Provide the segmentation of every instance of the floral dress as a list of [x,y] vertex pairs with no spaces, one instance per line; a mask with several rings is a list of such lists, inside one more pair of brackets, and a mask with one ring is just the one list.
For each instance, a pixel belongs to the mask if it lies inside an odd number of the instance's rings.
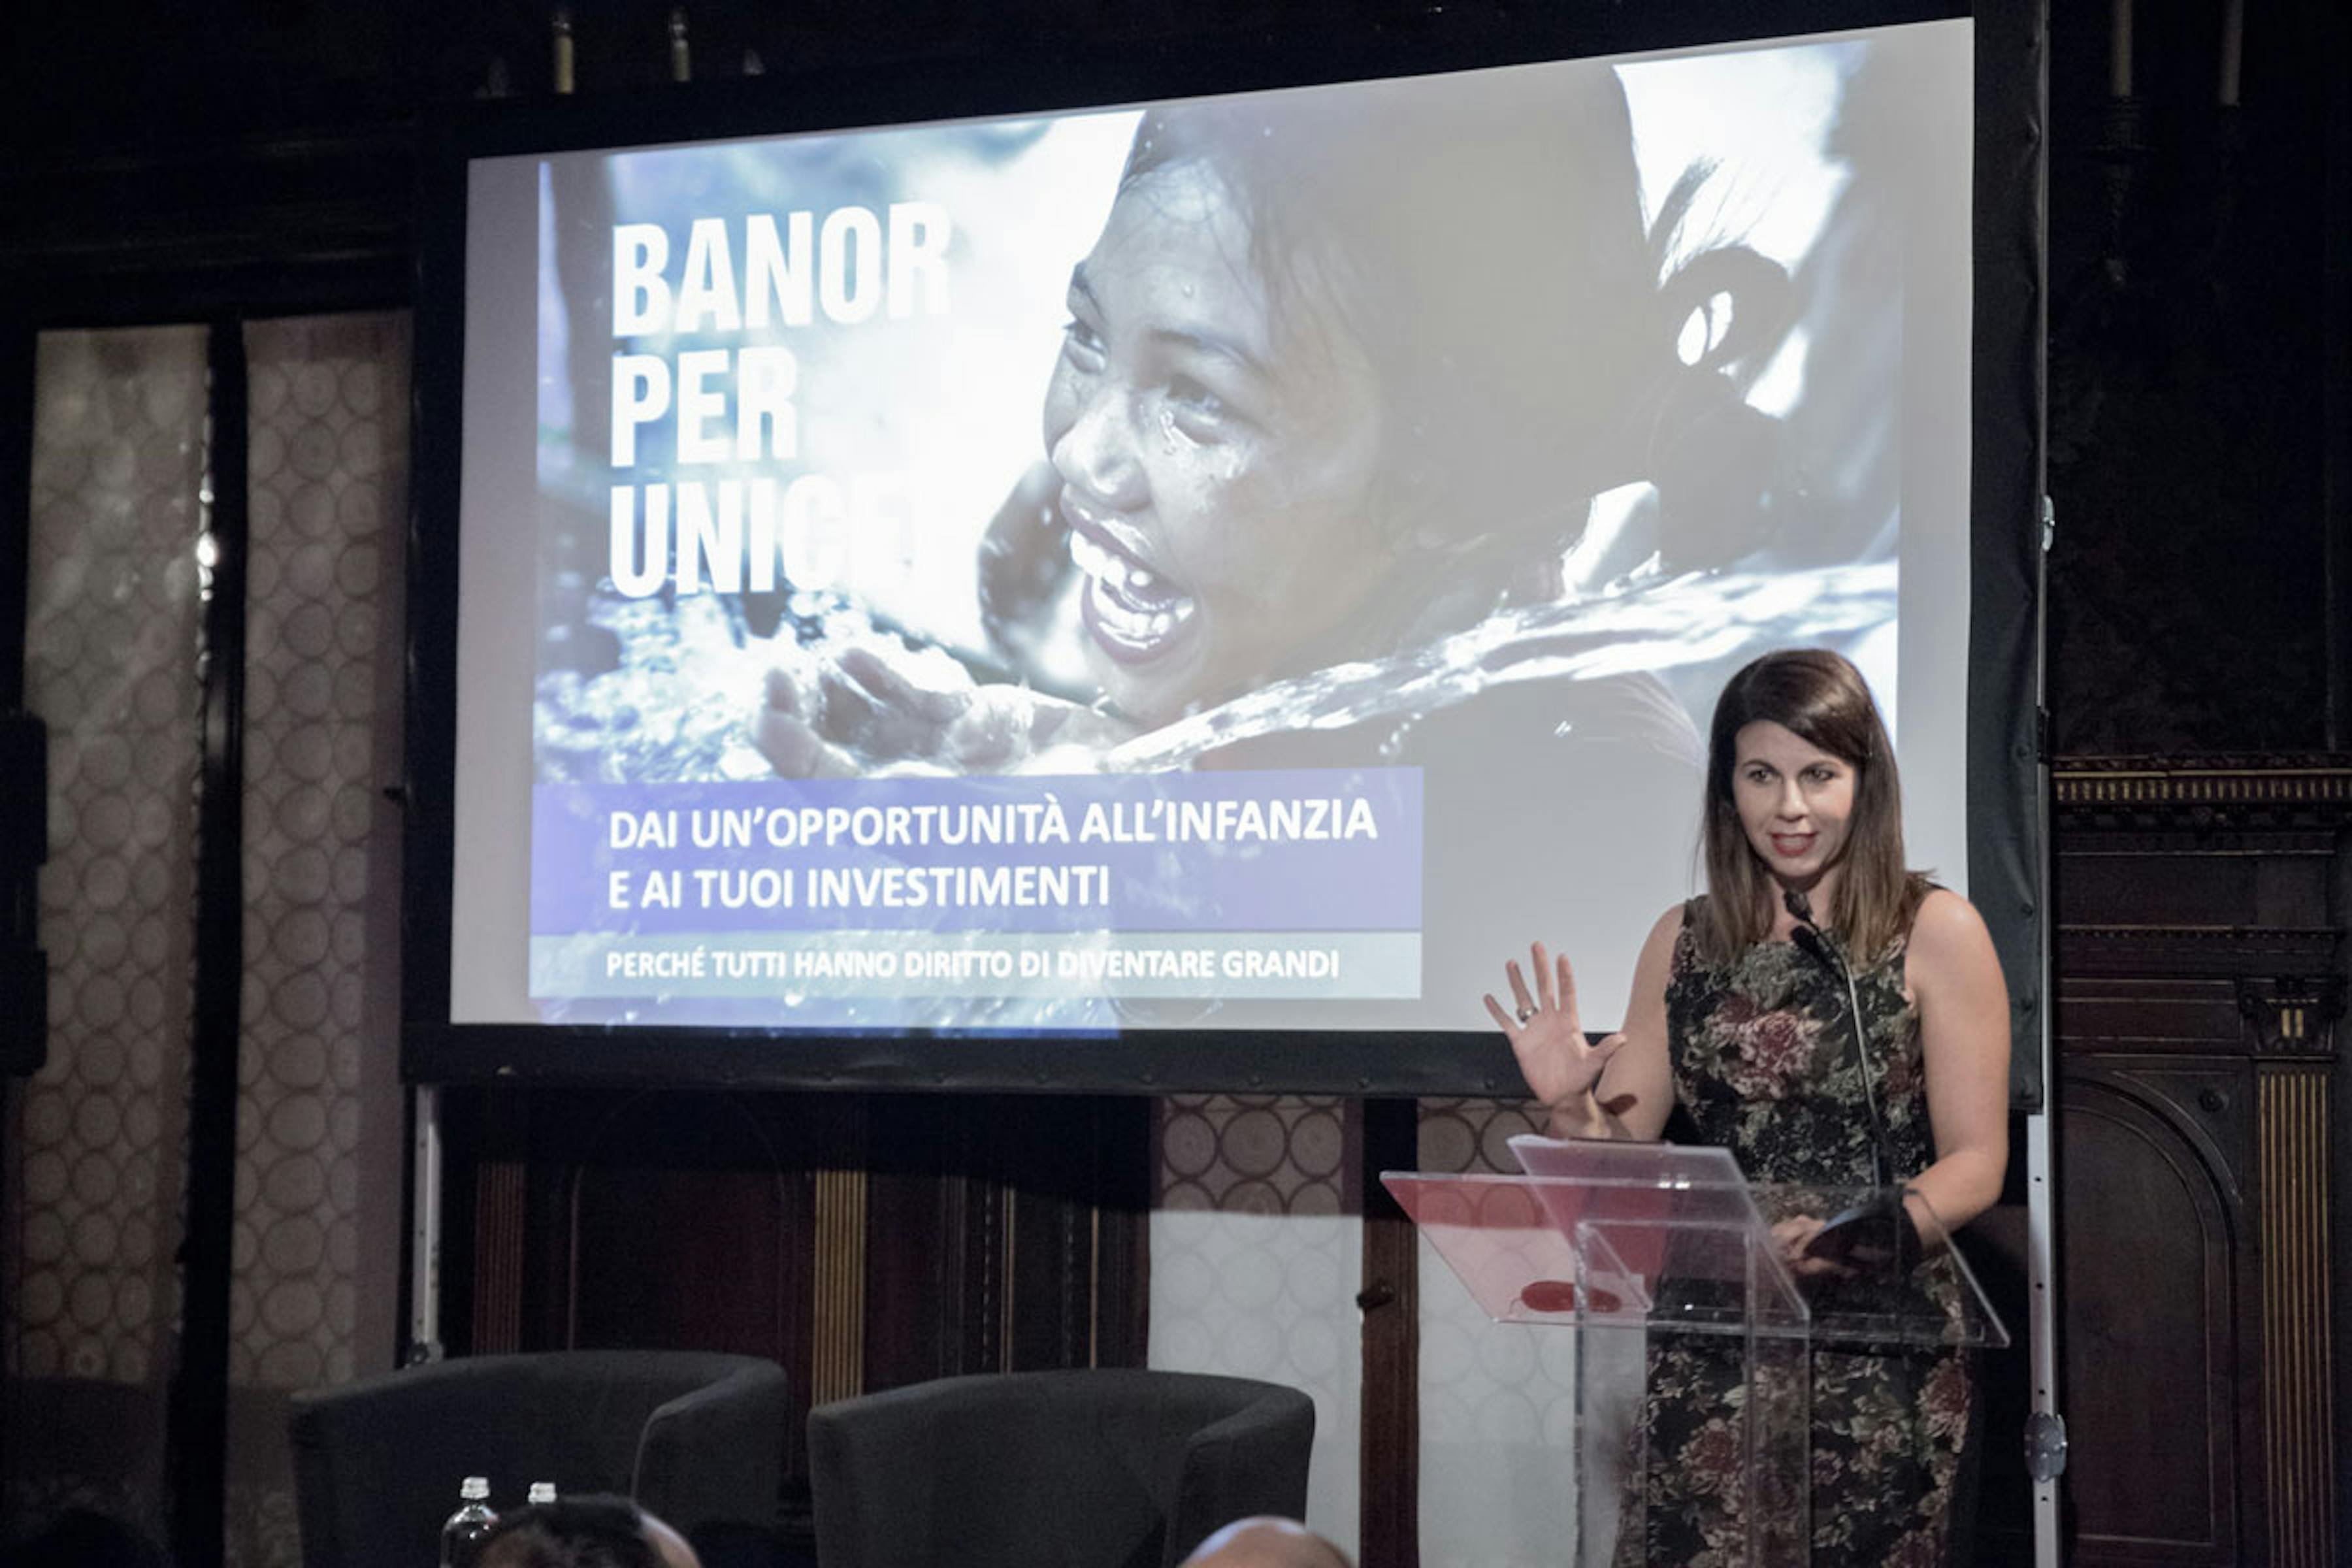
[[[1762,942],[1719,966],[1698,952],[1691,910],[1676,942],[1666,995],[1670,1052],[1677,1098],[1705,1142],[1728,1148],[1753,1183],[1864,1186],[1873,1182],[1871,1122],[1853,1048],[1845,984],[1828,966],[1790,943]],[[1814,1349],[1811,1355],[1811,1563],[1918,1568],[1948,1562],[1954,1495],[1976,1403],[1971,1360],[1955,1349]],[[1644,1415],[1648,1452],[1619,1542],[1618,1562],[1711,1568],[1742,1562],[1741,1534],[1728,1507],[1740,1449],[1733,1405],[1741,1368],[1724,1341],[1654,1341]],[[1853,973],[1895,1179],[1915,1175],[1932,1160],[1916,1007],[1904,994],[1906,937]]]

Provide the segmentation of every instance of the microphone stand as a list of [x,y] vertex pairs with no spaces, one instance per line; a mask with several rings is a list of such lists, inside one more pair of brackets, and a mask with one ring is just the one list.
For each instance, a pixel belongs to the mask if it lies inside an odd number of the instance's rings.
[[[1847,996],[1850,1033],[1870,1121],[1872,1175],[1878,1194],[1870,1206],[1872,1211],[1885,1211],[1886,1191],[1892,1186],[1887,1136],[1871,1067],[1856,981],[1851,968],[1841,958],[1816,921],[1806,894],[1791,889],[1783,891],[1783,904],[1798,923],[1791,936],[1796,946],[1832,971],[1843,984]],[[1909,1250],[1902,1245],[1901,1230],[1912,1228],[1898,1198],[1893,1206],[1892,1216],[1901,1222],[1890,1259],[1899,1268]],[[1837,1216],[1838,1220],[1861,1217],[1861,1213]],[[1832,1234],[1827,1226],[1815,1242]]]

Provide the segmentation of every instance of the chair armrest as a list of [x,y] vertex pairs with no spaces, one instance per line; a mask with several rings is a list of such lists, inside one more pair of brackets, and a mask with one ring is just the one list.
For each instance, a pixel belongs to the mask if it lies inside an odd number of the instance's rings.
[[986,1410],[987,1387],[976,1379],[952,1379],[859,1395],[814,1407],[808,1417],[807,1438],[817,1558],[824,1568],[903,1568],[938,1538],[937,1520],[954,1517],[969,1483],[965,1467],[941,1464],[940,1457],[959,1451],[950,1428]]
[[636,1455],[632,1491],[642,1505],[688,1535],[707,1524],[724,1523],[772,1531],[778,1520],[782,1482],[791,1421],[790,1386],[782,1369],[762,1362],[746,1365],[719,1381],[691,1391],[656,1407],[645,1424]]
[[1303,1519],[1307,1504],[1308,1454],[1315,1425],[1313,1401],[1297,1389],[1270,1384],[1263,1397],[1193,1434],[1187,1444],[1176,1498],[1168,1526],[1166,1563],[1178,1565],[1209,1535],[1233,1520],[1264,1513]]

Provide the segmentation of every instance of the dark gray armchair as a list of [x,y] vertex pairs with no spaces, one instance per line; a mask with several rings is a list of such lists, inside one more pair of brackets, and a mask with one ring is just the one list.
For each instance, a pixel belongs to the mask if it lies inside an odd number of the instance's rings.
[[819,1406],[809,1416],[810,1462],[820,1568],[1165,1568],[1181,1562],[1204,1537],[1236,1517],[1265,1513],[1303,1517],[1315,1415],[1310,1399],[1288,1386],[1242,1379],[1167,1372],[1108,1369],[981,1375],[940,1380]]
[[499,1510],[520,1505],[530,1482],[550,1480],[562,1492],[627,1494],[689,1536],[773,1531],[791,1417],[787,1381],[781,1367],[758,1358],[695,1352],[591,1351],[463,1358],[411,1368],[357,1384],[296,1395],[289,1420],[305,1568],[409,1568],[433,1560],[441,1524],[457,1505],[461,1479],[477,1473],[489,1478]]

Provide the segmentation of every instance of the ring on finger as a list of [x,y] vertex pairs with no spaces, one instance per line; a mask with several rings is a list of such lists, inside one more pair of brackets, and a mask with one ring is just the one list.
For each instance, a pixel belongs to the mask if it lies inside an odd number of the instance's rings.
[[1530,1021],[1538,1010],[1534,1005],[1523,1005],[1517,1009],[1516,1016],[1518,1022],[1523,1025]]

